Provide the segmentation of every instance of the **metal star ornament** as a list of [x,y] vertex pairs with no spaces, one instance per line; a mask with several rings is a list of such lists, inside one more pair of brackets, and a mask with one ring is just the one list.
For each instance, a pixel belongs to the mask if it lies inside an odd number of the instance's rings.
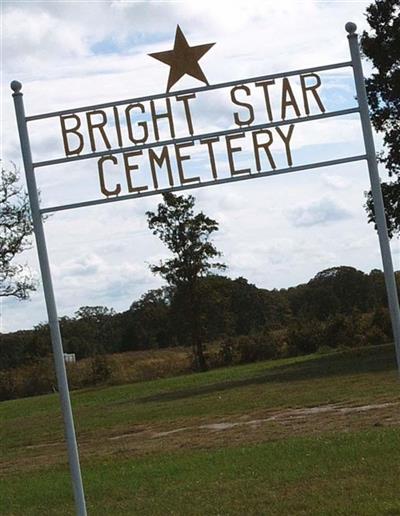
[[215,43],[199,45],[190,47],[182,31],[178,25],[176,30],[174,46],[173,50],[148,54],[148,55],[170,66],[170,70],[167,87],[167,93],[171,88],[180,78],[186,74],[191,76],[209,85],[209,84],[198,62],[200,59]]

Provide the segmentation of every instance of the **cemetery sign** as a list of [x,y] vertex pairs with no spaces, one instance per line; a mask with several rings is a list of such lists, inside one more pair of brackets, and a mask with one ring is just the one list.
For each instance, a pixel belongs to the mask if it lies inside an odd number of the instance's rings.
[[[198,61],[215,43],[190,46],[178,25],[173,50],[149,54],[170,67],[166,93],[30,116],[25,115],[20,82],[11,83],[37,246],[49,322],[77,514],[87,515],[60,332],[43,226],[43,215],[47,213],[171,192],[306,170],[364,160],[368,167],[398,364],[400,368],[400,311],[386,223],[385,214],[355,24],[346,23],[351,59],[345,62],[210,85]],[[314,121],[357,113],[360,118],[366,153],[313,162],[297,163],[294,155],[293,142],[303,126]],[[44,167],[71,164],[94,159],[98,185],[98,197],[71,203],[40,207],[34,171]],[[321,72],[352,67],[357,98],[357,106],[339,110],[327,110],[320,94],[323,83]],[[27,124],[44,120],[56,120],[58,137],[62,142],[62,154],[45,160],[33,161]],[[210,131],[203,127],[204,111],[215,112],[221,102],[228,108],[230,127]],[[171,88],[186,74],[206,84],[195,88],[171,92]],[[200,155],[206,164],[201,174],[190,169],[190,163]],[[255,106],[263,105],[261,118]]]

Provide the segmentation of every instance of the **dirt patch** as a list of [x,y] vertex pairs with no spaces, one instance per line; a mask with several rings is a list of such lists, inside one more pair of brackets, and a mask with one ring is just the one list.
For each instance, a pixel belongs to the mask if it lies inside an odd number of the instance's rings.
[[174,434],[182,432],[187,430],[191,428],[189,427],[181,427],[183,428],[178,428],[171,430],[161,432],[157,432],[152,435],[152,437],[163,437]]
[[110,452],[124,457],[188,449],[207,449],[228,446],[240,446],[284,439],[296,436],[314,436],[331,433],[356,431],[374,427],[400,427],[400,401],[395,402],[384,402],[370,405],[347,406],[340,404],[329,404],[321,406],[273,411],[262,411],[238,415],[230,418],[192,420],[190,425],[163,426],[149,427],[148,432],[114,441]]
[[[226,421],[209,423],[192,426],[182,427],[166,431],[153,433],[150,437],[163,437],[186,431],[201,430],[222,431],[231,429],[240,426],[258,426],[272,421],[283,422],[295,419],[303,419],[322,414],[331,413],[346,414],[372,411],[400,405],[400,402],[389,402],[385,403],[350,407],[343,407],[339,405],[333,405],[333,404],[315,407],[300,409],[294,409],[278,412],[266,418],[235,421]],[[133,434],[124,434],[120,436],[115,436],[108,439],[113,440],[129,437]],[[241,416],[241,419],[250,417],[248,416]]]
[[242,423],[236,422],[238,423],[226,422],[222,422],[220,423],[213,423],[209,424],[201,425],[197,428],[201,429],[218,430],[216,431],[224,430],[232,428],[241,424],[245,424],[247,423]]
[[60,446],[61,442],[55,442],[53,443],[45,443],[33,445],[30,445],[26,446],[26,449],[36,449],[45,448],[49,447]]
[[[79,433],[78,438],[80,452],[83,462],[97,458],[104,458],[108,456],[120,456],[124,457],[148,455],[185,449],[207,449],[228,446],[237,446],[248,445],[298,436],[316,436],[322,434],[363,430],[372,427],[400,427],[400,401],[390,402],[383,401],[379,403],[353,406],[338,403],[312,407],[275,410],[266,410],[210,420],[210,418],[192,418],[189,425],[187,419],[176,421],[175,425],[160,422],[121,427],[112,434],[107,429],[94,433]],[[5,472],[38,469],[44,466],[66,463],[66,445],[62,440],[55,442],[41,443],[27,446],[20,449],[17,457],[7,463],[3,463],[1,469]]]

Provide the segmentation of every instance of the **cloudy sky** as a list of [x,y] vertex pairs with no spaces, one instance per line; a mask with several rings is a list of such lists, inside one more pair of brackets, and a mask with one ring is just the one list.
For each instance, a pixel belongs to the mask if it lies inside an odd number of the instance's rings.
[[[181,27],[191,45],[217,42],[199,62],[210,84],[347,61],[349,56],[344,24],[350,20],[356,22],[360,31],[366,28],[364,13],[369,1],[212,1],[159,2],[99,1],[6,1],[2,5],[2,124],[1,157],[22,166],[9,82],[15,78],[22,82],[26,113],[30,115],[145,96],[165,92],[169,68],[147,54],[172,49],[177,23]],[[364,192],[368,189],[368,174],[364,161],[337,166],[193,190],[199,208],[219,222],[221,228],[214,241],[223,254],[230,277],[243,276],[258,286],[271,289],[292,286],[306,281],[325,268],[340,265],[350,265],[367,272],[381,266],[378,241],[373,229],[366,221]],[[161,285],[162,281],[150,273],[148,265],[167,256],[165,249],[147,228],[145,212],[156,208],[160,197],[145,198],[55,213],[44,223],[59,315],[71,315],[82,305],[105,305],[122,311],[146,291]],[[296,125],[292,143],[294,165],[363,153],[359,123],[356,115]],[[37,179],[45,206],[103,197],[99,189],[96,159],[38,169]],[[229,112],[229,90],[220,90],[201,96],[194,118],[197,133],[232,128],[232,105]],[[26,328],[46,320],[43,293],[40,287],[29,302],[7,299],[2,301],[2,332]],[[321,75],[320,94],[327,111],[354,107],[354,91],[349,68]],[[39,160],[63,156],[58,118],[48,123],[32,123],[31,130],[34,159]],[[189,174],[204,174],[207,166],[204,155],[195,151]],[[251,99],[257,116],[262,114],[261,90],[251,85]],[[20,258],[34,271],[39,271],[34,247]],[[217,150],[216,160],[222,175],[229,168],[222,147]],[[193,88],[202,84],[186,75],[174,89]],[[391,242],[395,268],[400,270],[400,246],[398,240]],[[274,156],[279,166],[285,166],[284,147],[277,142]],[[253,158],[245,146],[237,165],[246,166]],[[278,106],[280,93],[278,80],[270,102]],[[183,119],[182,113],[175,112],[177,127]],[[298,95],[298,86],[293,78],[293,89]]]

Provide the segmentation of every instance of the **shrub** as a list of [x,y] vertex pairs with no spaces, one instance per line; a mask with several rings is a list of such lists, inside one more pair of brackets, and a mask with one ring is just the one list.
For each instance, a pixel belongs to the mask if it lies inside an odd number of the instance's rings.
[[381,328],[375,326],[371,326],[366,332],[364,336],[365,345],[372,345],[374,346],[383,344],[388,342],[389,339],[388,339],[387,335],[383,332]]
[[50,357],[41,359],[33,363],[22,367],[0,372],[0,400],[12,399],[20,397],[29,396],[48,393],[53,391],[56,385],[56,381],[53,364]]
[[219,357],[220,365],[227,365],[243,363],[247,363],[279,357],[279,352],[272,338],[268,335],[259,334],[257,335],[253,335],[234,337],[228,337],[219,342]]
[[319,321],[315,320],[313,321],[297,321],[290,326],[288,330],[288,343],[291,349],[301,353],[307,354],[316,352],[319,347],[325,344],[324,324]]
[[264,333],[265,339],[268,343],[270,347],[274,348],[274,357],[278,358],[279,357],[283,358],[296,355],[296,350],[290,344],[288,338],[288,332],[286,328],[284,329],[280,329],[268,331]]
[[386,337],[386,341],[390,341],[393,340],[393,333],[390,315],[389,309],[385,307],[378,307],[373,313],[372,320],[371,324],[380,329],[384,333]]
[[219,357],[221,365],[226,365],[224,366],[230,365],[234,362],[235,346],[235,339],[231,337],[227,337],[222,340],[220,344]]
[[9,399],[13,399],[19,397],[19,391],[16,380],[16,375],[12,373],[16,370],[9,370],[5,371],[0,371],[0,402]]
[[111,376],[112,370],[109,360],[106,355],[102,354],[98,354],[90,358],[91,376],[91,383],[95,385],[107,382]]
[[25,395],[29,396],[37,394],[44,394],[50,392],[55,389],[57,384],[55,375],[54,364],[51,356],[45,359],[39,360],[33,365],[25,379],[26,382],[24,388]]

